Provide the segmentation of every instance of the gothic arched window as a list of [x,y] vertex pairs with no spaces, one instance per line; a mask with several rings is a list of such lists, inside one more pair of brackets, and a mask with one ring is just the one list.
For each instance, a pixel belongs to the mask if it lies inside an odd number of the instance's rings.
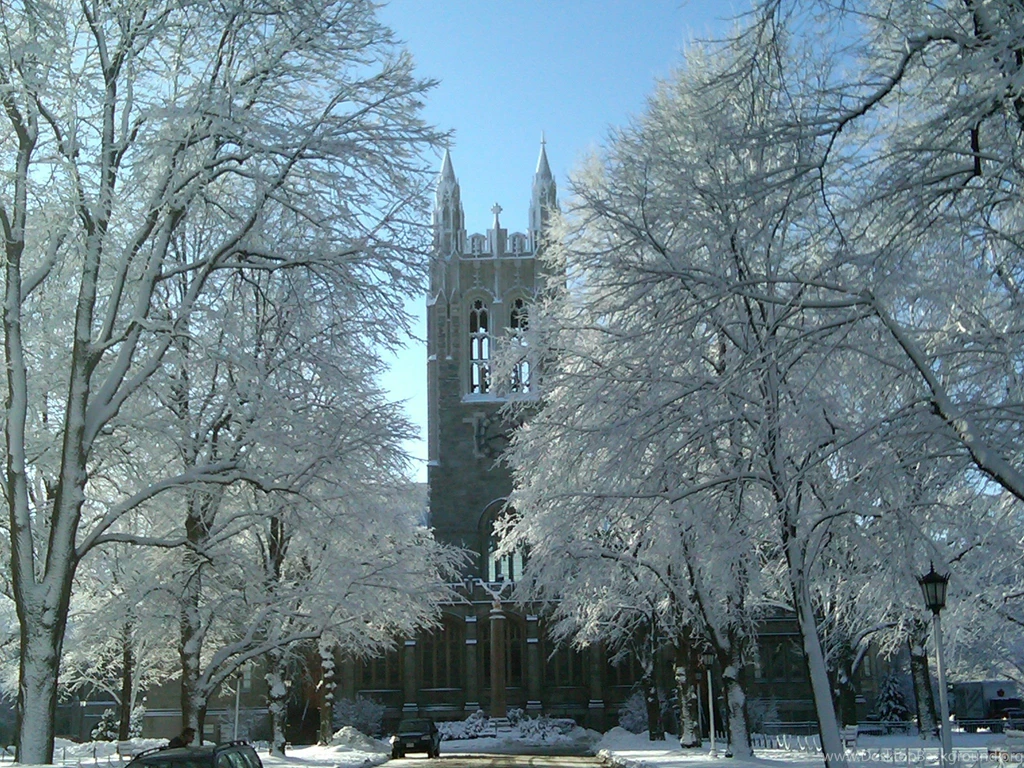
[[511,385],[511,392],[526,393],[531,392],[531,378],[530,363],[525,351],[526,343],[524,335],[529,323],[528,306],[523,298],[518,298],[513,301],[510,313],[509,326],[514,339],[524,348],[522,358],[513,366]]
[[521,298],[516,298],[512,304],[509,327],[515,331],[525,330],[528,326],[528,308],[526,302]]
[[487,306],[482,299],[475,299],[471,305],[469,315],[469,360],[470,366],[469,377],[469,391],[473,394],[486,394],[490,388],[490,329],[489,314]]
[[487,579],[490,583],[502,580],[515,581],[522,576],[524,565],[522,553],[517,551],[511,554],[497,555],[497,539],[493,532],[488,542],[487,569]]
[[498,555],[498,537],[496,529],[500,521],[508,515],[514,515],[514,511],[506,506],[506,499],[502,498],[491,502],[485,509],[481,516],[480,531],[485,554],[484,567],[484,576],[488,582],[515,581],[522,577],[526,559],[522,550],[517,550],[510,554]]
[[429,634],[424,634],[418,639],[417,646],[420,656],[420,666],[424,688],[458,688],[462,686],[461,672],[463,655],[465,651],[465,646],[462,629],[456,621],[445,619],[442,625]]

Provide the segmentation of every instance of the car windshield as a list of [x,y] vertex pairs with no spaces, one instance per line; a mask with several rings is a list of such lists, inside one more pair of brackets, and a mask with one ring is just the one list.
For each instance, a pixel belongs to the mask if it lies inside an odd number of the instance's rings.
[[398,732],[404,734],[409,734],[426,733],[430,731],[430,721],[426,720],[408,720],[400,723]]

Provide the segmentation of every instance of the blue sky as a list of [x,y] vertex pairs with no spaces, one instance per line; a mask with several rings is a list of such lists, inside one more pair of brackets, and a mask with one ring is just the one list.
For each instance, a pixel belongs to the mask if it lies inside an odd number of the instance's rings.
[[[680,0],[393,0],[379,14],[413,55],[420,76],[441,81],[428,98],[424,116],[437,126],[455,131],[451,147],[453,165],[460,184],[468,232],[486,231],[495,201],[503,207],[502,224],[511,231],[525,231],[530,191],[542,133],[562,199],[567,194],[569,174],[580,161],[604,143],[611,129],[643,111],[645,100],[659,78],[665,78],[680,61],[687,42],[721,34],[729,28],[723,20],[748,7],[730,2],[690,2]],[[424,345],[414,342],[397,356],[384,383],[395,399],[406,400],[409,414],[426,434],[426,358]],[[416,478],[425,481],[425,440],[408,446],[417,461]],[[410,306],[422,317],[422,299]],[[425,334],[421,321],[416,334]]]

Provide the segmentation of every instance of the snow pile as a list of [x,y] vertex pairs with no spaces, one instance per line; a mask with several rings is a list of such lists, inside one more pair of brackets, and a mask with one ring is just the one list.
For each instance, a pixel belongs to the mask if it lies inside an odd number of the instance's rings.
[[[341,741],[351,738],[362,746],[353,748],[344,743],[328,746],[305,746],[288,748],[285,758],[274,757],[264,754],[260,755],[264,768],[371,768],[387,761],[390,756],[390,748],[385,752],[379,751],[379,743],[372,739],[364,743],[365,735],[348,737],[346,729],[342,728],[339,732]],[[96,768],[108,768],[101,765]]]
[[386,742],[367,736],[352,726],[344,726],[332,735],[331,746],[341,751],[358,751],[372,754],[389,753],[391,748]]
[[495,735],[495,728],[482,710],[478,710],[463,721],[453,721],[439,722],[437,726],[443,741],[474,739]]
[[531,745],[548,745],[560,747],[577,747],[582,750],[590,749],[597,742],[601,739],[601,733],[577,726],[574,722],[568,729],[556,722],[545,723],[537,722],[546,718],[539,718],[521,723],[505,741],[511,743],[517,743]]
[[509,710],[508,724],[498,728],[483,712],[478,710],[464,721],[439,722],[438,728],[446,745],[451,749],[453,742],[470,741],[474,743],[473,750],[496,751],[513,755],[518,747],[548,747],[576,752],[590,752],[601,737],[600,733],[582,728],[569,718],[554,718],[543,715],[535,718],[527,717],[519,710]]
[[621,768],[652,768],[649,758],[656,757],[655,750],[662,752],[674,747],[677,755],[681,756],[677,742],[651,742],[646,731],[639,734],[633,733],[617,725],[603,735],[596,745],[596,755],[603,764]]

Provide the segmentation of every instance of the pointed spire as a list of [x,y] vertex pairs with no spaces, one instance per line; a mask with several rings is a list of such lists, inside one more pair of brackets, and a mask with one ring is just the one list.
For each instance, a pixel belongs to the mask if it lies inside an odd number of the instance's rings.
[[459,184],[454,172],[449,151],[446,147],[436,187],[433,219],[435,234],[435,250],[440,255],[446,257],[453,253],[461,252],[465,240],[464,233],[464,219]]
[[541,243],[543,231],[546,227],[551,211],[557,208],[557,187],[546,154],[546,141],[542,132],[540,151],[533,182],[529,218],[530,222],[529,226],[531,249],[536,251]]
[[443,159],[442,166],[440,173],[440,181],[456,182],[456,180],[448,148],[446,148]]
[[550,180],[552,176],[546,153],[546,141],[543,132],[542,133],[540,153],[538,159],[535,175],[539,180]]

